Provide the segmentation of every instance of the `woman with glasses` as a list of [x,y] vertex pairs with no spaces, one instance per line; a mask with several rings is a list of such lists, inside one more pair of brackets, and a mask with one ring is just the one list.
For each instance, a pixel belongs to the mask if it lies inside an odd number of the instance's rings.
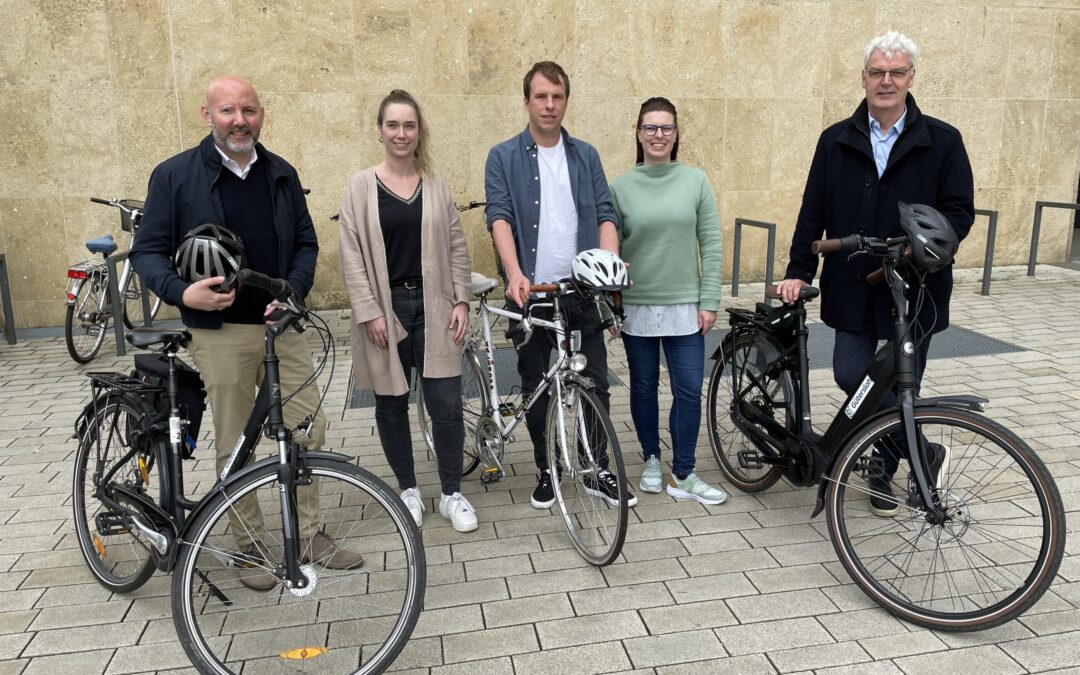
[[377,116],[378,139],[384,150],[383,161],[352,176],[342,199],[339,236],[341,268],[352,306],[352,353],[356,387],[375,389],[375,423],[386,458],[398,481],[402,500],[420,526],[425,504],[416,482],[408,411],[409,385],[412,369],[417,369],[431,421],[442,493],[438,510],[460,533],[478,529],[476,511],[460,492],[464,436],[460,388],[462,340],[468,325],[470,264],[463,230],[447,184],[430,169],[428,132],[418,103],[406,92],[396,89],[381,102]]
[[728,495],[702,480],[695,472],[695,455],[701,416],[701,393],[704,375],[704,336],[714,325],[720,298],[721,253],[720,228],[714,194],[704,172],[676,161],[680,138],[676,107],[668,100],[658,96],[642,103],[635,128],[638,164],[611,184],[612,201],[620,222],[621,255],[629,264],[633,286],[623,293],[625,316],[623,337],[630,373],[631,411],[645,463],[639,489],[658,494],[664,487],[659,434],[659,353],[662,345],[667,364],[673,396],[668,425],[674,454],[665,491],[677,500],[694,500],[709,505],[722,503]]

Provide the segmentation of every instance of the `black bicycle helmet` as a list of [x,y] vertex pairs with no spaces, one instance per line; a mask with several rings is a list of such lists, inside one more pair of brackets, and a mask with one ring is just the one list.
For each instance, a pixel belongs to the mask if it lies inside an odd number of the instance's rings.
[[174,259],[177,271],[181,278],[190,283],[213,277],[225,277],[225,282],[211,287],[215,292],[226,293],[237,286],[237,273],[247,265],[242,241],[237,235],[225,227],[213,224],[203,224],[194,228],[184,236],[179,246]]
[[932,207],[920,204],[907,204],[899,201],[900,223],[901,227],[910,240],[912,258],[917,268],[930,272],[936,272],[951,264],[958,249],[959,242],[953,227],[941,213]]

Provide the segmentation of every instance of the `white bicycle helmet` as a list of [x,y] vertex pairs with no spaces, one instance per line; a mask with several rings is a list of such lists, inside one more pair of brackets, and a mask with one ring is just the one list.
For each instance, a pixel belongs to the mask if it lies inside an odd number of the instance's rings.
[[573,259],[571,269],[573,278],[579,283],[589,288],[606,291],[616,291],[625,289],[630,285],[625,263],[615,253],[599,248],[595,248],[580,252]]
[[189,284],[206,278],[225,277],[224,283],[211,287],[215,292],[225,293],[237,286],[237,273],[246,266],[246,259],[243,248],[243,243],[237,235],[225,227],[212,224],[203,224],[188,232],[181,241],[174,259],[179,276]]

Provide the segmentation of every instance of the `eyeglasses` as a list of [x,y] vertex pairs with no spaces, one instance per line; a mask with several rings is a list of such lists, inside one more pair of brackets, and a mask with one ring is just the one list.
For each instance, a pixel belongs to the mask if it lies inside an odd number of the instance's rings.
[[882,80],[887,73],[893,81],[905,78],[913,69],[913,67],[909,67],[907,68],[886,70],[876,69],[867,70],[866,73],[869,79],[876,82]]
[[663,136],[670,136],[674,134],[676,130],[676,125],[660,125],[646,124],[639,127],[648,136],[655,136],[659,130]]

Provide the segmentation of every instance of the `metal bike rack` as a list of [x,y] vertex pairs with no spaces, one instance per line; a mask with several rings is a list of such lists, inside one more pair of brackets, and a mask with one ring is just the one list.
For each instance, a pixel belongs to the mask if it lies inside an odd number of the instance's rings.
[[[765,282],[767,287],[773,283],[773,264],[775,247],[776,225],[772,223],[741,218],[736,217],[735,222],[733,258],[732,281],[731,297],[739,297],[739,289],[740,263],[742,226],[748,226],[766,229],[768,234]],[[766,300],[767,304],[771,305],[771,300]]]
[[1031,277],[1035,277],[1035,269],[1039,236],[1040,234],[1042,214],[1044,208],[1055,208],[1070,209],[1076,211],[1080,211],[1080,204],[1059,202],[1037,201],[1035,207],[1031,242],[1028,263],[1027,276]]
[[3,323],[0,327],[0,332],[3,332],[9,345],[15,345],[17,340],[10,287],[7,270],[6,255],[0,252],[0,298],[3,304]]
[[127,259],[129,251],[105,257],[108,272],[108,288],[109,300],[112,310],[114,325],[113,329],[116,343],[116,354],[121,357],[126,355],[123,320],[123,307],[119,290],[119,274],[117,268],[117,263]]
[[980,294],[986,296],[990,294],[989,290],[990,286],[994,252],[995,248],[998,211],[994,210],[974,209],[975,215],[983,215],[989,217],[986,246],[984,257],[983,273],[981,290]]

